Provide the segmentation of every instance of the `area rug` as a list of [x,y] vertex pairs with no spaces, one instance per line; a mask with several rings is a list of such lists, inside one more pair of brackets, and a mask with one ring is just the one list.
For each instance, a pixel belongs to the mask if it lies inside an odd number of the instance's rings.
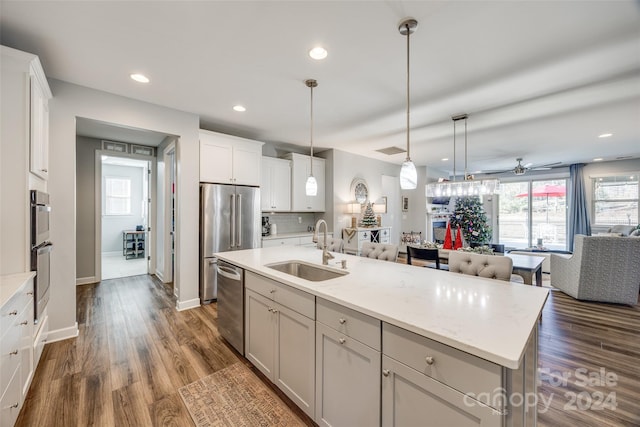
[[197,427],[230,426],[236,427],[269,426],[301,426],[305,425],[291,410],[285,403],[242,363],[236,363],[215,373],[183,387],[178,390],[193,420]]

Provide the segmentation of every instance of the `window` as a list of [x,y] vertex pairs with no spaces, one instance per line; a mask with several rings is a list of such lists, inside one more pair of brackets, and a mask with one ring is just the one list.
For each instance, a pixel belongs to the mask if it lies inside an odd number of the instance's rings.
[[131,215],[131,179],[122,177],[106,177],[105,188],[106,186],[105,197],[105,215]]
[[549,180],[536,180],[516,182],[501,183],[499,197],[498,238],[500,243],[512,248],[541,247],[552,250],[566,250],[566,226],[567,216],[566,179],[551,179]]
[[597,225],[607,226],[619,224],[626,225],[634,225],[640,222],[638,210],[639,190],[638,174],[633,175],[617,176],[611,176],[592,178],[593,198],[593,225]]

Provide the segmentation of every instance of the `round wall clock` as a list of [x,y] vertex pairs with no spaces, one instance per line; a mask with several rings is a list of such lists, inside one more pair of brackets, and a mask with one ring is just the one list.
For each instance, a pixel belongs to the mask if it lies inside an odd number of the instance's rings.
[[368,188],[366,182],[362,179],[355,179],[352,184],[352,190],[356,201],[361,204],[365,203],[368,199],[369,194],[368,193]]

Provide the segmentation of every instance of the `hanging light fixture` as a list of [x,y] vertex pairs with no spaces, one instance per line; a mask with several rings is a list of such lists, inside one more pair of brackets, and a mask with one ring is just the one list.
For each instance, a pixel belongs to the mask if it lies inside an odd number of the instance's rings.
[[[499,183],[498,179],[474,180],[472,176],[467,173],[467,124],[468,114],[461,114],[452,117],[454,126],[453,135],[453,141],[454,145],[453,150],[453,182],[446,182],[448,181],[427,184],[425,188],[425,195],[428,197],[454,196],[476,196],[496,194],[499,192]],[[456,122],[464,119],[464,178],[462,182],[456,182]]]
[[306,86],[310,88],[310,94],[311,92],[310,101],[310,167],[310,174],[307,179],[306,183],[305,190],[307,196],[317,196],[317,182],[313,174],[313,127],[314,123],[313,118],[313,88],[318,86],[317,81],[313,79],[309,79],[305,81]]
[[406,158],[402,165],[400,173],[400,183],[401,189],[415,189],[417,186],[417,172],[415,166],[410,157],[410,34],[416,30],[418,23],[415,19],[409,18],[403,21],[398,28],[401,35],[405,35],[407,39],[407,97],[406,120],[407,157]]

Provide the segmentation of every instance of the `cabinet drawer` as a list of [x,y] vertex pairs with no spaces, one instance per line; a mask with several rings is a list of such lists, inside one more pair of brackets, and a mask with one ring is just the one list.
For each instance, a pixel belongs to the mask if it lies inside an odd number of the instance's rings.
[[369,231],[361,231],[359,232],[358,233],[358,240],[362,242],[363,241],[369,241],[371,240],[370,233]]
[[318,298],[316,307],[317,313],[317,320],[326,325],[379,351],[381,350],[381,335],[380,331],[381,325],[380,321],[369,316],[348,308],[324,299]]
[[20,345],[21,331],[19,323],[20,318],[17,318],[7,329],[0,342],[0,395],[7,386],[14,373],[18,367],[21,356],[20,353]]
[[0,426],[14,426],[21,408],[20,402],[21,398],[20,381],[20,376],[18,370],[10,380],[6,389],[0,390],[0,395],[4,390],[4,394],[0,400]]
[[247,270],[245,273],[245,287],[254,291],[299,313],[312,319],[315,319],[315,297],[311,294],[307,293],[286,285],[278,283],[272,280],[256,274]]
[[30,302],[32,305],[33,291],[33,279],[30,279],[27,283],[20,288],[0,309],[0,331],[4,332],[19,317]]
[[477,399],[484,403],[491,404],[491,397],[486,395],[486,391],[491,391],[503,387],[502,374],[502,367],[485,360],[387,323],[383,323],[382,332],[383,353],[396,360],[463,393],[473,393],[477,396],[487,396],[483,399]]

